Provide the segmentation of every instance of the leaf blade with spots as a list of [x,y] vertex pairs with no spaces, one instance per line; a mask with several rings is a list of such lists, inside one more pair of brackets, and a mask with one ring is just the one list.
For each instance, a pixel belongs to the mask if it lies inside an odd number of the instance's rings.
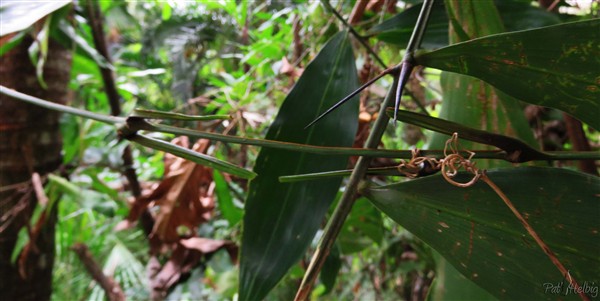
[[[545,293],[544,283],[558,283],[564,278],[498,196],[484,182],[465,189],[450,185],[439,175],[416,180],[367,190],[366,195],[377,207],[401,225],[435,249],[449,262],[464,275],[500,299],[554,300],[559,296]],[[596,177],[563,169],[526,167],[513,169],[500,169],[488,172],[488,176],[499,186],[572,274],[580,283],[597,279],[598,273],[600,241],[598,237],[600,204],[597,197],[600,192],[600,180]],[[568,299],[578,299],[577,293],[559,297]],[[462,175],[460,179],[465,180],[468,176]]]
[[600,109],[600,104],[597,100],[600,96],[600,77],[598,73],[600,66],[600,43],[598,38],[600,26],[600,19],[568,23],[531,30],[493,35],[460,43],[430,52],[422,52],[416,56],[417,63],[421,65],[480,78],[505,93],[520,100],[538,105],[556,108],[566,112],[587,123],[596,129],[600,128],[600,119],[596,117]]

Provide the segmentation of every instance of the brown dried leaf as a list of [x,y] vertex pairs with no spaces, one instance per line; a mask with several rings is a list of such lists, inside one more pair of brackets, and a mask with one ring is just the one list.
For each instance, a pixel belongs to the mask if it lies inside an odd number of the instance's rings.
[[[129,226],[137,220],[147,206],[158,206],[159,210],[156,216],[156,221],[150,239],[152,250],[156,252],[170,244],[177,243],[182,236],[188,237],[194,235],[197,226],[211,218],[214,207],[214,200],[212,192],[208,189],[212,181],[212,171],[208,168],[180,158],[165,155],[165,178],[150,195],[145,195],[137,199],[132,206],[127,221],[118,225],[119,229]],[[202,138],[193,147],[194,151],[205,153],[211,141]],[[185,147],[190,144],[186,138],[178,138],[173,142]]]
[[293,78],[297,78],[302,74],[304,70],[303,68],[299,68],[293,65],[288,61],[286,57],[282,57],[282,64],[280,69],[280,73],[287,75]]
[[162,299],[166,296],[166,292],[173,286],[176,285],[183,275],[188,273],[200,263],[204,255],[211,254],[223,248],[227,250],[234,263],[237,262],[237,257],[238,247],[231,241],[216,240],[197,237],[183,239],[176,245],[169,261],[158,271],[159,267],[156,266],[157,260],[152,261],[153,270],[149,271],[153,293],[153,299]]

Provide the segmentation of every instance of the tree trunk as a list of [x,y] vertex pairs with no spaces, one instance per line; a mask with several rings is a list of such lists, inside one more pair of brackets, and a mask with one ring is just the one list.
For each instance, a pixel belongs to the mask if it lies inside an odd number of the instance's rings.
[[[39,173],[42,177],[49,172],[56,170],[62,162],[61,152],[62,146],[59,125],[59,114],[0,94],[0,282],[0,300],[49,300],[52,292],[52,273],[55,251],[55,226],[57,215],[56,204],[47,216],[39,234],[29,245],[27,255],[15,263],[11,263],[11,255],[21,228],[29,223],[37,201],[31,181],[33,171]],[[48,89],[41,88],[36,76],[35,68],[29,58],[27,50],[32,43],[32,39],[25,39],[22,43],[0,58],[0,84],[24,93],[63,104],[67,102],[67,85],[70,79],[71,51],[53,42],[50,43],[43,75]]]

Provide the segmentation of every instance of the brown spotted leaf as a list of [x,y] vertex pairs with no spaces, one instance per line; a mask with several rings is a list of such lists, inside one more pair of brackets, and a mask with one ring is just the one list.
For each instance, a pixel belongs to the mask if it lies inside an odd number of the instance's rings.
[[[463,275],[501,300],[578,300],[577,294],[566,291],[567,282],[513,214],[492,189],[482,182],[467,188],[458,188],[446,182],[440,174],[407,182],[368,189],[366,194],[376,207],[437,251]],[[489,178],[499,186],[529,223],[581,285],[597,285],[600,243],[599,231],[600,227],[600,179],[594,176],[558,168],[539,168],[530,167],[492,170],[488,174]],[[556,284],[562,281],[566,282],[561,295],[551,294],[545,290],[545,283]],[[458,179],[464,182],[468,181],[468,175],[459,175]]]

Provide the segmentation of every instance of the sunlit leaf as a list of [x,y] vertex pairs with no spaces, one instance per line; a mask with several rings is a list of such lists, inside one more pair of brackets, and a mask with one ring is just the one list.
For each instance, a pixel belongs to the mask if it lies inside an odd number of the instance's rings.
[[250,179],[256,177],[255,173],[246,169],[225,161],[217,159],[213,157],[174,145],[164,141],[144,136],[139,134],[130,138],[130,140],[144,146],[169,153],[185,159],[195,163],[210,167],[243,178]]
[[[519,299],[538,300],[554,299],[558,297],[545,291],[544,283],[557,283],[565,279],[494,191],[484,183],[479,182],[469,188],[458,188],[446,182],[440,175],[436,175],[403,183],[368,189],[365,194],[379,209],[440,253],[462,274],[500,299],[511,300]],[[581,283],[597,280],[598,273],[600,241],[598,237],[600,204],[598,197],[600,193],[600,178],[563,169],[526,167],[494,170],[488,172],[489,178],[498,185],[571,273]],[[579,298],[572,293],[562,297],[566,299]],[[457,177],[462,181],[469,179],[469,174]]]
[[487,82],[509,95],[526,102],[559,109],[576,117],[597,129],[600,128],[600,120],[597,115],[600,110],[600,77],[598,73],[600,66],[600,43],[598,37],[598,31],[600,27],[600,19],[575,22],[518,32],[493,35],[450,46],[430,52],[424,52],[416,56],[417,63],[425,66],[477,77]]
[[0,18],[1,22],[0,31],[0,36],[2,36],[25,29],[44,17],[72,2],[67,0],[57,0],[55,1],[36,1],[32,2],[26,1],[4,1],[0,2]]
[[[240,300],[262,300],[284,275],[301,257],[312,240],[337,192],[341,179],[336,179],[291,183],[279,183],[278,178],[283,175],[315,172],[345,168],[348,158],[305,154],[283,150],[263,148],[258,156],[254,171],[260,175],[251,182],[245,209],[240,272]],[[354,90],[358,84],[357,73],[349,39],[346,33],[339,33],[331,39],[318,55],[307,67],[297,83],[285,100],[277,117],[269,129],[266,139],[326,146],[351,146],[357,126],[358,110],[355,99],[353,104],[341,107],[330,116],[309,129],[305,130],[304,126],[321,112]]]

